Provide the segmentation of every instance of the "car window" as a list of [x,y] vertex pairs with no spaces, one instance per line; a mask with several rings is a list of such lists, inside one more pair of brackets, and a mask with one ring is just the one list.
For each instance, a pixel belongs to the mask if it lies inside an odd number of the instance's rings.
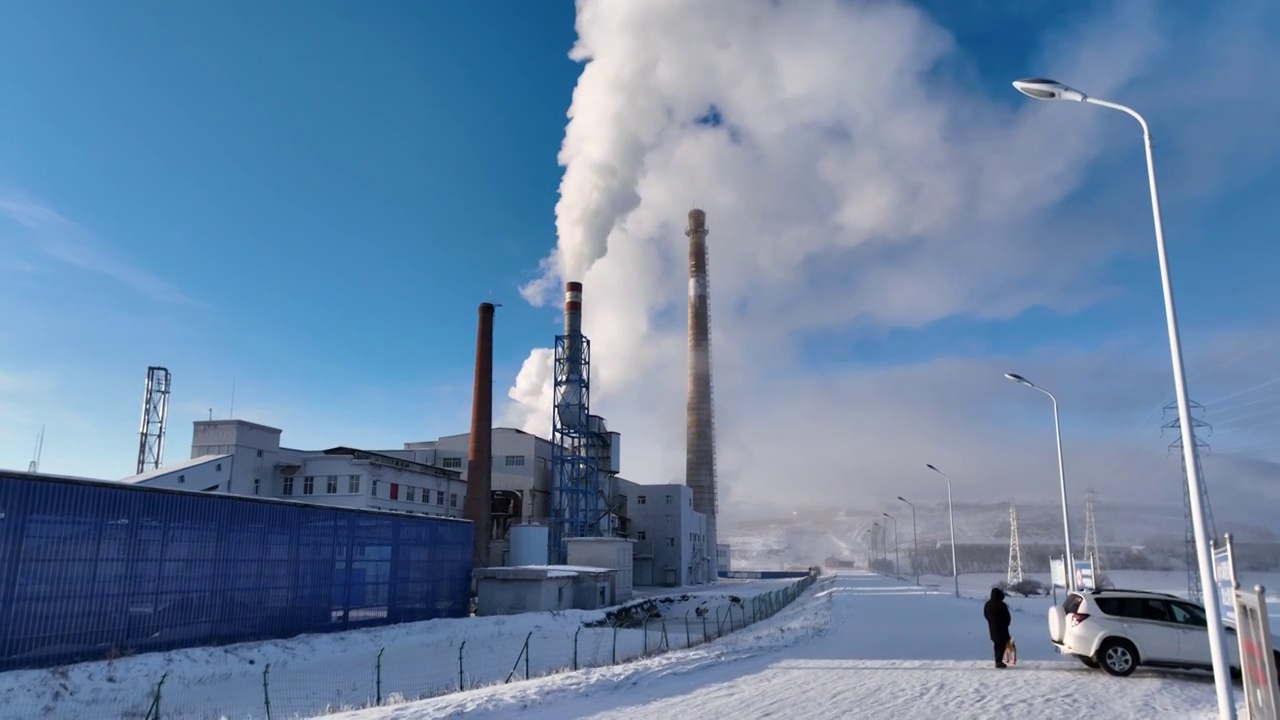
[[1095,604],[1102,613],[1113,616],[1119,616],[1123,615],[1120,600],[1113,598],[1095,598]]
[[1203,612],[1200,608],[1186,603],[1178,602],[1170,602],[1174,623],[1189,625],[1200,627],[1207,627],[1207,619]]
[[1142,618],[1149,620],[1167,622],[1171,622],[1172,619],[1168,603],[1162,600],[1147,599],[1142,601]]
[[1069,594],[1064,602],[1063,609],[1065,613],[1070,614],[1078,611],[1083,599],[1082,596],[1075,594]]

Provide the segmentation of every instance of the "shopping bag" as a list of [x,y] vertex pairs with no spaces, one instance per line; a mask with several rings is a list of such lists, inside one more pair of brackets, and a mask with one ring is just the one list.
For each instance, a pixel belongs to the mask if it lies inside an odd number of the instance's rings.
[[1017,656],[1016,643],[1011,637],[1006,645],[1004,656],[1004,663],[1011,666],[1017,664]]

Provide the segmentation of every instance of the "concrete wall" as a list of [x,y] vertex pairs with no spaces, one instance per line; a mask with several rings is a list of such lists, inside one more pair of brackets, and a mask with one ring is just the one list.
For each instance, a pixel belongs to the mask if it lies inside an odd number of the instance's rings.
[[567,550],[567,564],[571,566],[597,567],[615,570],[612,594],[614,602],[624,602],[630,599],[633,593],[633,549],[634,541],[624,538],[571,538],[566,540]]
[[535,579],[481,578],[477,579],[477,616],[499,615],[572,609],[574,604],[574,578],[569,576]]

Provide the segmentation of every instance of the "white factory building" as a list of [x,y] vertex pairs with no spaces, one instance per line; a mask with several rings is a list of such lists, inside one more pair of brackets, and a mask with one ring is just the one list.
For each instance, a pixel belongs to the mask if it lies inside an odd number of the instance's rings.
[[[123,480],[151,486],[284,499],[327,505],[451,517],[463,517],[469,439],[466,433],[404,444],[399,450],[365,450],[347,447],[310,451],[280,447],[282,430],[242,420],[215,420],[194,422],[191,457]],[[614,476],[601,505],[611,511],[600,521],[610,535],[632,539],[635,586],[679,586],[713,581],[708,553],[705,515],[692,509],[692,489],[682,484],[646,485]],[[491,565],[509,565],[510,527],[519,524],[549,524],[552,444],[544,438],[512,428],[492,429],[491,528]]]
[[295,500],[323,505],[382,510],[445,517],[462,517],[465,485],[459,472],[391,455],[345,447],[316,451],[295,450],[279,446],[282,430],[240,420],[215,420],[194,422],[191,458],[123,479],[127,482],[159,487]]

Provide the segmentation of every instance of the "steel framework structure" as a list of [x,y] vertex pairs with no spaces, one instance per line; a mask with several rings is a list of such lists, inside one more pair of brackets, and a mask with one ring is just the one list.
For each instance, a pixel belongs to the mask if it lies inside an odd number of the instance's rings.
[[162,463],[164,438],[167,422],[167,412],[171,383],[171,374],[166,368],[157,366],[148,366],[140,428],[140,433],[136,472],[140,474],[150,469],[158,469]]
[[600,521],[607,513],[603,500],[602,467],[602,448],[607,440],[591,427],[589,411],[590,341],[582,334],[570,335],[557,335],[555,339],[552,446],[552,517],[549,556],[554,562],[565,562],[567,553],[566,538],[601,536]]
[[[1196,546],[1190,493],[1185,456],[1182,452],[1183,442],[1180,434],[1177,439],[1168,445],[1169,452],[1178,452],[1181,459],[1182,483],[1186,523],[1185,544],[1188,597],[1200,603],[1203,596],[1197,563]],[[1194,460],[1198,476],[1200,480],[1201,503],[1204,510],[1210,537],[1217,537],[1216,527],[1209,499],[1207,485],[1201,461],[1201,453],[1210,451],[1210,445],[1196,436],[1199,429],[1203,428],[1211,433],[1213,427],[1201,418],[1191,417],[1192,435],[1194,439]],[[1182,422],[1177,417],[1163,425],[1162,430],[1180,431]],[[1189,406],[1192,413],[1204,413],[1205,409],[1199,402],[1190,401]],[[1164,412],[1177,412],[1177,404],[1170,404],[1164,408]]]

